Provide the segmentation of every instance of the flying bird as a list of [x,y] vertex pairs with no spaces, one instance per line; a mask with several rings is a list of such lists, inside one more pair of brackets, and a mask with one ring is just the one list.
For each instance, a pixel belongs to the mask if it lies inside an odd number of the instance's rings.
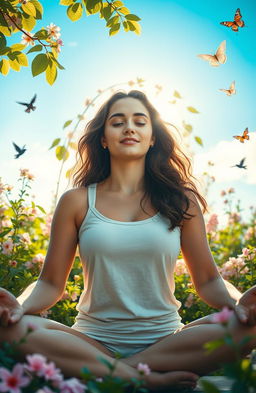
[[243,158],[240,162],[240,163],[230,167],[236,167],[246,169],[248,168],[244,165],[245,158]]
[[234,94],[236,94],[235,83],[235,81],[233,81],[230,86],[229,89],[220,89],[218,90],[222,91],[226,93],[226,95],[230,96]]
[[31,110],[33,110],[33,112],[36,108],[37,107],[33,105],[36,99],[37,95],[35,94],[33,98],[31,99],[30,103],[18,102],[17,103],[28,107],[27,108],[25,111],[26,113],[30,113]]
[[202,59],[208,61],[211,66],[215,66],[215,67],[225,63],[227,59],[227,57],[225,53],[226,49],[226,40],[222,41],[214,55],[206,54],[202,54],[196,55]]
[[12,142],[14,147],[17,152],[16,156],[15,154],[15,159],[19,158],[22,154],[24,154],[27,149],[26,149],[24,144],[23,148],[21,148],[16,144],[13,142]]
[[233,136],[233,138],[237,139],[242,143],[244,143],[245,140],[249,140],[248,130],[248,126],[244,131],[242,136],[236,135],[237,136]]
[[234,21],[228,21],[220,22],[220,24],[231,28],[233,31],[238,32],[238,27],[242,28],[243,26],[244,28],[245,24],[243,20],[241,19],[242,17],[241,13],[239,8],[237,8],[234,18]]

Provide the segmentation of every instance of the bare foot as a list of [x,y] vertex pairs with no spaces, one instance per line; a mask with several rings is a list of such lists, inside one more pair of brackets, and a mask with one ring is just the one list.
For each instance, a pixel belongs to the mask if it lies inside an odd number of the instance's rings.
[[190,388],[194,389],[196,387],[197,381],[199,377],[198,375],[191,372],[181,371],[172,371],[170,372],[160,373],[156,372],[152,372],[147,376],[144,377],[146,386],[148,389],[152,390],[156,389],[157,391],[166,390],[166,388],[172,388],[179,389]]

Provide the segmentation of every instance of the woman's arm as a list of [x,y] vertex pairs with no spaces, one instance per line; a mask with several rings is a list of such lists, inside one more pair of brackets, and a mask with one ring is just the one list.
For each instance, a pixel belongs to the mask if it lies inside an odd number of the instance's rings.
[[78,203],[76,190],[70,190],[65,193],[61,197],[56,208],[52,222],[51,229],[50,241],[47,253],[41,273],[37,281],[31,284],[17,299],[22,306],[25,314],[35,314],[47,309],[54,305],[61,297],[65,288],[67,279],[73,263],[77,245],[77,230],[75,220],[75,216],[77,209]]
[[225,306],[234,309],[236,304],[242,295],[232,284],[222,278],[218,271],[217,266],[210,250],[207,238],[204,219],[202,212],[194,194],[191,192],[187,194],[191,202],[187,213],[196,215],[189,220],[184,220],[181,235],[181,250],[193,283],[198,294],[206,303],[215,308],[219,309]]

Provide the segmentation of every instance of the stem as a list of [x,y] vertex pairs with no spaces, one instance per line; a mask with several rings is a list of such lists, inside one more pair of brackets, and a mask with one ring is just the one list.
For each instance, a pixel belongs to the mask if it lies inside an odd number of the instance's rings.
[[47,47],[52,47],[52,45],[50,44],[48,45],[43,43],[39,38],[35,37],[35,38],[33,37],[20,27],[19,27],[14,19],[7,13],[4,13],[0,8],[0,13],[1,13],[6,22],[7,23],[8,23],[5,17],[6,15],[9,18],[19,31],[20,31],[28,37],[35,41],[37,40],[40,44],[42,44],[46,50],[46,52],[48,52]]

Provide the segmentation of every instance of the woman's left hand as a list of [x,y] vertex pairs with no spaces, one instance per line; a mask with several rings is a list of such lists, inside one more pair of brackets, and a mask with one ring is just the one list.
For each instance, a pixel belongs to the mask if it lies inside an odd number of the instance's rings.
[[234,309],[234,311],[236,314],[240,322],[246,324],[250,326],[255,326],[256,324],[256,285],[245,291],[237,303]]

